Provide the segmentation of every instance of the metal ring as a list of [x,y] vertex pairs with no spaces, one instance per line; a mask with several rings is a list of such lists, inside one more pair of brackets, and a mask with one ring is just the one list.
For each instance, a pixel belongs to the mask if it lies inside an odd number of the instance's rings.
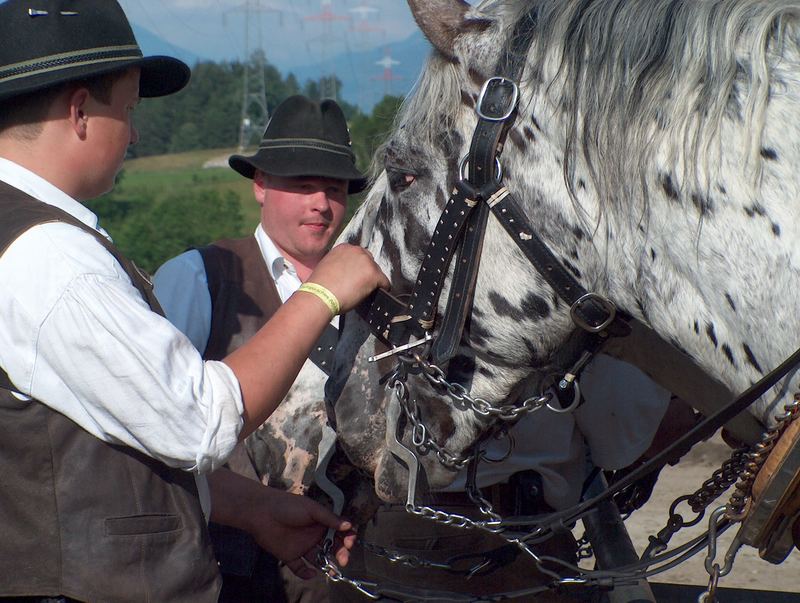
[[[459,179],[462,181],[467,181],[466,172],[466,168],[469,159],[469,155],[465,155],[462,159],[459,165]],[[498,155],[495,158],[495,168],[496,166],[495,179],[498,184],[502,181],[503,173],[502,167]]]
[[[570,315],[574,323],[586,331],[592,333],[596,333],[605,330],[615,320],[616,314],[616,306],[612,301],[596,293],[590,292],[583,295],[573,303],[570,309]],[[596,326],[590,324],[579,315],[578,311],[581,305],[589,301],[593,301],[600,305],[607,313],[606,319],[600,324]]]
[[563,414],[572,412],[576,409],[580,402],[581,396],[579,383],[576,379],[573,383],[574,391],[574,395],[573,400],[568,407],[562,408],[558,406],[554,406],[549,402],[546,403],[546,407],[550,410],[558,414]]

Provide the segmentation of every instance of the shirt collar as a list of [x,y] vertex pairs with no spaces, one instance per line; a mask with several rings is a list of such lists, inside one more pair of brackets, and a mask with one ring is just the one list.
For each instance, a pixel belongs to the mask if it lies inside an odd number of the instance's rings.
[[104,233],[98,226],[98,219],[96,215],[80,203],[35,173],[10,160],[0,157],[0,180],[42,202],[59,208],[76,218],[91,228]]
[[296,277],[296,272],[294,267],[282,254],[278,248],[263,228],[259,222],[255,232],[255,236],[257,241],[266,265],[269,267],[273,280],[276,280],[286,272],[288,272]]

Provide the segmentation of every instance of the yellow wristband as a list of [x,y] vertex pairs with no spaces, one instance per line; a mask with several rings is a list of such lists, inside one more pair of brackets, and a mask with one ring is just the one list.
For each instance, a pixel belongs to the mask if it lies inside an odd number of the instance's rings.
[[338,300],[333,293],[323,286],[316,283],[306,282],[301,285],[297,290],[313,294],[323,302],[328,307],[334,317],[340,313],[340,305]]

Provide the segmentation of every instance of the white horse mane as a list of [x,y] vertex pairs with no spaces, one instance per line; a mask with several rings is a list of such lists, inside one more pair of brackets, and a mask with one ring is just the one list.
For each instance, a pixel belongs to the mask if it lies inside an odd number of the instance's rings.
[[[524,83],[534,93],[546,93],[562,116],[566,149],[564,165],[566,182],[573,193],[579,165],[589,172],[603,206],[646,198],[645,170],[657,154],[666,153],[667,160],[699,194],[707,192],[713,183],[706,181],[719,152],[720,128],[725,115],[741,121],[748,143],[741,151],[748,178],[755,189],[760,173],[760,155],[766,105],[770,95],[779,94],[774,70],[785,60],[797,65],[800,55],[797,20],[800,15],[800,2],[783,0],[719,0],[631,2],[627,0],[491,0],[474,9],[473,15],[497,18],[492,31],[480,34],[480,47],[502,48],[514,21],[524,12],[536,11],[536,24]],[[422,145],[430,142],[432,122],[446,127],[457,123],[464,114],[458,66],[434,52],[398,117],[398,122],[413,130]],[[465,52],[474,53],[475,43],[464,43]]]

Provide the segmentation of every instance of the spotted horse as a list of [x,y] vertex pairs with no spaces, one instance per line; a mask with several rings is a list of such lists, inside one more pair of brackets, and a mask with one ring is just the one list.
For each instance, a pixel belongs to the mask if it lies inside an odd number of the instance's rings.
[[[800,284],[799,232],[798,107],[800,103],[800,3],[783,0],[650,0],[489,0],[473,6],[459,0],[408,1],[416,20],[434,48],[385,148],[383,172],[344,237],[369,249],[392,282],[392,297],[346,317],[326,394],[339,445],[353,464],[372,477],[377,495],[385,501],[403,501],[415,512],[416,466],[431,489],[446,488],[482,438],[528,413],[546,413],[555,407],[552,389],[566,391],[566,406],[579,399],[580,371],[587,358],[604,348],[632,361],[709,416],[693,433],[704,436],[724,422],[736,438],[751,446],[733,455],[725,469],[739,478],[731,503],[710,515],[708,541],[732,525],[743,524],[738,542],[760,547],[766,558],[778,562],[791,550],[791,523],[797,514],[796,495],[772,507],[764,501],[794,486],[759,479],[766,464],[772,473],[796,473],[793,445],[782,445],[781,459],[768,454],[781,435],[797,439],[793,393],[798,390],[795,292]],[[539,539],[557,522],[574,521],[608,492],[551,516],[499,522],[491,518],[472,527],[504,530],[524,522]],[[717,478],[714,487],[693,498],[700,512],[731,483]],[[591,582],[602,577],[576,566],[561,571],[558,580]],[[666,561],[658,545],[632,570],[637,576]],[[729,566],[710,559],[709,597]],[[634,334],[622,340],[610,337],[626,317]],[[436,231],[452,229],[453,245],[436,241]],[[743,392],[731,408],[724,405],[729,392]],[[522,66],[512,77],[502,71],[510,65]],[[465,233],[486,231],[480,239]]]

